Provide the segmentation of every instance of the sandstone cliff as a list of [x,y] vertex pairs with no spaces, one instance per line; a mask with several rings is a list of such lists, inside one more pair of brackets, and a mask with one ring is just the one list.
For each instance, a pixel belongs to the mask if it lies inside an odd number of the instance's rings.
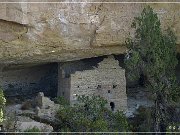
[[[93,2],[93,0],[88,0],[84,3],[24,3],[29,1],[27,0],[21,0],[22,3],[0,3],[0,64],[16,64],[39,63],[66,61],[111,54],[117,54],[124,53],[126,49],[124,45],[126,37],[133,36],[133,31],[131,28],[131,24],[134,17],[139,15],[145,5],[146,4],[134,3],[85,3],[88,2]],[[180,44],[180,4],[174,3],[154,3],[148,5],[151,5],[157,13],[161,21],[163,30],[164,28],[171,27],[175,33],[178,39],[176,44]],[[63,2],[68,2],[68,0],[60,0]],[[51,0],[47,0],[44,2],[52,2]],[[180,51],[179,47],[177,51]]]

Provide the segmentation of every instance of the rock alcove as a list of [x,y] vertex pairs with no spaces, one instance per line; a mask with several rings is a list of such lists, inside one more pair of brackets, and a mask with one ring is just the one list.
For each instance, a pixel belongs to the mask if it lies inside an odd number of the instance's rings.
[[[45,96],[53,98],[57,96],[64,96],[68,100],[73,102],[72,95],[68,92],[80,92],[75,95],[83,95],[81,94],[89,95],[86,91],[97,93],[104,95],[99,91],[106,91],[107,96],[103,96],[112,99],[116,99],[113,95],[114,91],[122,88],[117,87],[116,81],[119,77],[113,79],[113,75],[111,73],[118,74],[115,72],[121,72],[122,68],[122,75],[122,84],[125,79],[123,65],[123,55],[115,56],[110,56],[105,56],[89,58],[74,61],[53,63],[39,64],[31,64],[2,66],[0,76],[0,80],[3,91],[4,90],[5,94],[8,99],[12,99],[14,98],[19,100],[24,99],[22,100],[35,97],[39,92],[43,92]],[[77,85],[78,91],[74,87],[73,81],[66,81],[72,76],[71,80],[75,74],[75,77],[77,72],[81,74],[77,76],[83,84]],[[96,72],[99,72],[98,76],[102,79],[102,85],[97,83],[98,80],[93,80],[96,76]],[[125,93],[121,96],[127,100],[126,93],[125,86],[124,84],[122,93]],[[90,79],[87,84],[86,80],[81,80],[82,77]],[[105,74],[110,70],[111,74]],[[107,90],[111,90],[112,93],[108,93]],[[99,64],[104,60],[104,64]],[[89,77],[88,72],[90,72],[91,77]],[[102,76],[107,75],[106,79]],[[108,61],[108,57],[112,57],[109,59]],[[112,81],[108,81],[109,78]],[[103,82],[105,80],[108,82]]]
[[29,98],[33,96],[33,95],[37,95],[38,92],[44,92],[44,93],[46,96],[55,97],[57,92],[57,72],[58,74],[57,67],[57,63],[48,63],[50,64],[45,64],[30,66],[12,66],[6,67],[1,70],[0,77],[1,86],[4,91],[7,98],[18,97],[25,98]]

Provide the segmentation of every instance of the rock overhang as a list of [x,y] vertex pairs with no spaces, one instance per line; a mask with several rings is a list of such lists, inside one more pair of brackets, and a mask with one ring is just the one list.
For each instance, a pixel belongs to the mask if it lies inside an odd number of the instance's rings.
[[[85,3],[49,3],[51,4],[43,3],[8,3],[0,4],[1,10],[0,19],[0,63],[3,65],[30,65],[54,62],[61,62],[77,60],[88,58],[114,54],[123,54],[127,49],[124,44],[127,37],[132,36],[134,32],[131,28],[131,24],[134,17],[140,15],[141,12],[145,4],[139,3],[115,3]],[[180,16],[179,12],[180,8],[180,4],[174,3],[155,3],[149,4],[158,15],[161,21],[163,30],[170,26],[176,35],[178,47],[177,48],[178,52],[180,52],[180,29],[179,25],[180,20]]]

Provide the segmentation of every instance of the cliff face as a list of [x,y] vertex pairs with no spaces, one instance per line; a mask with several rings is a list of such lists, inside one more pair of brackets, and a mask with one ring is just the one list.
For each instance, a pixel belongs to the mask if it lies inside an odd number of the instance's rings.
[[[133,35],[133,31],[131,28],[131,24],[134,17],[139,15],[145,5],[132,3],[125,4],[119,3],[80,3],[0,3],[0,64],[16,64],[39,63],[67,61],[75,60],[84,58],[93,57],[111,54],[120,54],[125,52],[126,48],[124,45],[126,38]],[[161,21],[163,30],[164,29],[170,26],[177,36],[177,44],[180,44],[180,4],[160,4],[150,4],[158,15]],[[50,2],[53,0],[45,0]],[[177,51],[180,51],[179,47]]]

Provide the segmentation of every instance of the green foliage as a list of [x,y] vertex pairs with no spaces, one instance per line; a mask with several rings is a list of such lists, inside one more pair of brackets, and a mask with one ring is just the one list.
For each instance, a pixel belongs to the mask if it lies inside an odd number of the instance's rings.
[[107,101],[101,97],[99,96],[91,96],[93,97],[86,96],[82,95],[84,96],[79,96],[78,99],[78,104],[75,105],[79,107],[88,110],[84,112],[88,114],[85,115],[89,115],[92,118],[94,119],[99,117],[103,114],[100,114],[106,109],[105,106],[107,103]]
[[4,111],[3,110],[6,103],[6,98],[5,100],[4,94],[2,89],[0,89],[0,122],[3,122],[4,120]]
[[34,126],[34,127],[26,129],[24,132],[29,132],[31,133],[26,133],[26,135],[40,135],[42,133],[38,133],[36,132],[41,132],[39,128]]
[[112,117],[113,117],[113,124],[112,122],[113,126],[113,129],[116,131],[127,131],[127,130],[129,127],[128,121],[127,120],[123,113],[119,111],[118,111],[114,113]]
[[[157,14],[153,12],[153,10],[149,5],[142,10],[141,16],[135,18],[131,27],[135,29],[135,39],[128,39],[126,43],[129,49],[130,55],[129,59],[125,59],[125,63],[128,74],[127,77],[131,80],[138,78],[142,73],[147,79],[146,85],[152,93],[155,104],[155,120],[157,123],[162,122],[167,122],[167,116],[166,111],[168,104],[168,102],[173,101],[178,101],[180,96],[180,90],[176,82],[175,72],[175,68],[178,62],[176,55],[176,38],[172,31],[168,28],[163,34],[160,26],[160,21],[158,18]],[[157,128],[161,125],[156,125]]]
[[69,105],[69,102],[62,96],[60,96],[56,98],[55,101],[57,104],[64,105]]
[[[169,95],[173,95],[171,91],[178,89],[176,88],[171,89],[172,87],[170,86],[178,86],[174,83],[176,83],[175,72],[175,68],[178,62],[177,58],[176,57],[176,39],[173,33],[169,28],[164,35],[162,34],[160,26],[160,22],[158,18],[156,13],[154,13],[152,9],[148,5],[142,12],[140,17],[135,17],[134,22],[133,21],[132,26],[136,31],[135,35],[135,39],[128,39],[126,43],[128,47],[131,52],[131,55],[130,59],[125,60],[126,67],[127,71],[129,71],[128,77],[132,80],[136,77],[137,78],[140,74],[144,74],[148,79],[149,85],[154,92],[159,91],[163,91],[169,94]],[[169,89],[164,89],[165,87]],[[172,99],[175,100],[175,97]]]
[[137,113],[133,119],[128,122],[131,123],[132,126],[131,129],[133,132],[151,132],[153,127],[152,114],[153,114],[152,111],[154,109],[150,108],[145,108],[140,106],[138,110],[137,109]]
[[17,120],[16,112],[12,113],[12,112],[9,113],[5,112],[5,120],[3,122],[3,130],[7,132],[16,132],[17,130],[17,122],[18,118]]
[[57,114],[57,117],[61,122],[59,129],[59,131],[63,131],[80,132],[97,132],[116,131],[126,131],[128,130],[128,126],[127,121],[123,113],[118,111],[114,113],[109,110],[105,107],[107,101],[102,98],[98,96],[94,96],[90,97],[86,96],[80,96],[82,97],[78,97],[78,103],[73,105],[74,106],[65,106],[62,108],[60,108]]

